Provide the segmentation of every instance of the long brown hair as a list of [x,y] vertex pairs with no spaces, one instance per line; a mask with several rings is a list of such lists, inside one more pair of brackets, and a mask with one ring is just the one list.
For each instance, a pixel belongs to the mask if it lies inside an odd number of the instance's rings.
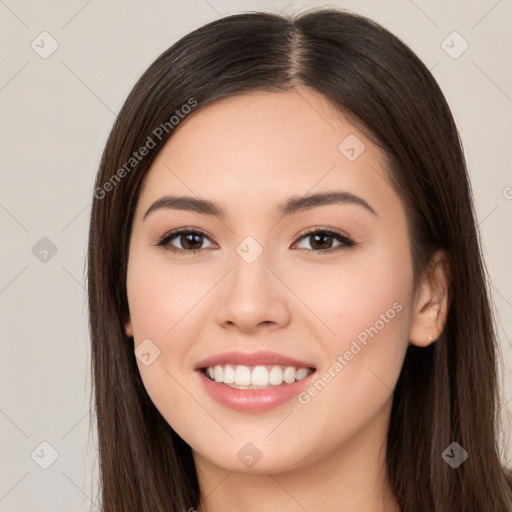
[[[320,92],[385,151],[391,180],[406,207],[416,283],[428,266],[429,259],[437,248],[446,250],[450,269],[450,305],[446,327],[436,342],[426,348],[409,347],[394,394],[387,445],[387,468],[397,501],[403,511],[458,512],[510,512],[512,508],[512,479],[500,462],[499,436],[498,353],[493,315],[464,155],[455,123],[442,92],[428,69],[404,43],[377,23],[356,14],[330,9],[316,9],[289,17],[266,13],[247,13],[228,16],[189,33],[156,59],[134,86],[116,120],[104,150],[96,180],[91,216],[88,253],[88,285],[94,398],[98,433],[102,511],[107,512],[157,512],[182,511],[199,506],[200,490],[190,447],[176,434],[154,406],[141,381],[134,353],[133,341],[123,330],[128,311],[126,280],[129,241],[134,210],[143,179],[157,153],[176,128],[170,120],[177,110],[186,114],[185,106],[196,102],[194,112],[221,98],[254,90],[283,91],[300,84]],[[456,470],[442,459],[443,452],[453,442],[459,443],[470,455]],[[149,148],[144,157],[133,157],[143,146]]]

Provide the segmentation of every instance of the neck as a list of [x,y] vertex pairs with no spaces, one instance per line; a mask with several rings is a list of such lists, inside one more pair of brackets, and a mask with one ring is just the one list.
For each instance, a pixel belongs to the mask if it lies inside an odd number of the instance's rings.
[[327,456],[310,465],[298,468],[288,472],[273,474],[269,472],[262,475],[230,472],[216,466],[196,453],[194,454],[201,493],[201,501],[197,512],[260,512],[264,510],[278,510],[282,512],[297,512],[307,510],[321,510],[325,512],[358,512],[362,510],[369,512],[400,512],[388,482],[386,467],[386,439],[391,404],[390,400],[364,428],[341,444]]

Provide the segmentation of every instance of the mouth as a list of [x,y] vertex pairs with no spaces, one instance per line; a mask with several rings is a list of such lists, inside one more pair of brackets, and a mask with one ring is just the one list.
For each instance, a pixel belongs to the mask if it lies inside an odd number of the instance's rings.
[[305,378],[315,371],[315,368],[309,367],[300,367],[280,365],[258,365],[254,366],[225,364],[221,365],[208,366],[200,369],[204,376],[214,382],[236,389],[265,389],[292,384]]
[[194,369],[205,391],[222,406],[242,412],[263,412],[290,401],[300,393],[305,387],[311,383],[312,376],[316,371],[316,367],[310,362],[300,361],[277,353],[264,351],[249,353],[235,351],[214,356],[199,362]]

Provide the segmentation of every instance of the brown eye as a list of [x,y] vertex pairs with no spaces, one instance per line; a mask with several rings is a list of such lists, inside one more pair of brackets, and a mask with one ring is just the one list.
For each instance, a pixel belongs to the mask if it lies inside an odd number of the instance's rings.
[[[194,254],[203,250],[202,246],[204,239],[209,239],[203,232],[195,230],[185,229],[174,231],[164,236],[156,245],[170,250],[176,252]],[[172,241],[177,242],[181,245],[181,247],[177,247],[171,243]]]
[[[321,254],[330,253],[345,248],[354,246],[355,242],[342,233],[328,229],[318,229],[308,232],[302,235],[298,240],[307,240],[312,248],[301,248],[307,252]],[[155,245],[174,252],[186,254],[195,254],[204,250],[202,246],[205,240],[209,240],[206,234],[198,230],[186,229],[180,229],[167,234]],[[177,242],[180,246],[176,247]],[[338,244],[333,243],[336,240]]]
[[[315,252],[320,253],[331,252],[348,247],[354,246],[356,244],[349,238],[343,234],[335,231],[323,229],[316,229],[318,230],[311,231],[302,235],[299,240],[306,239],[312,248],[302,248],[308,252]],[[333,246],[333,239],[337,240],[340,244]]]

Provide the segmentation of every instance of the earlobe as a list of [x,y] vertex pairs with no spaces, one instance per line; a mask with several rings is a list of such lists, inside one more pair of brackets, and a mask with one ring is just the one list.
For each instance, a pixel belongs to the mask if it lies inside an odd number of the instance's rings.
[[409,340],[411,344],[420,347],[426,347],[435,341],[440,335],[445,327],[449,305],[449,270],[446,255],[443,251],[438,251],[433,255],[429,269],[418,288],[416,295],[416,300],[414,308],[414,315],[409,335]]
[[128,316],[128,318],[125,322],[125,331],[128,337],[133,337],[133,329],[130,316]]

